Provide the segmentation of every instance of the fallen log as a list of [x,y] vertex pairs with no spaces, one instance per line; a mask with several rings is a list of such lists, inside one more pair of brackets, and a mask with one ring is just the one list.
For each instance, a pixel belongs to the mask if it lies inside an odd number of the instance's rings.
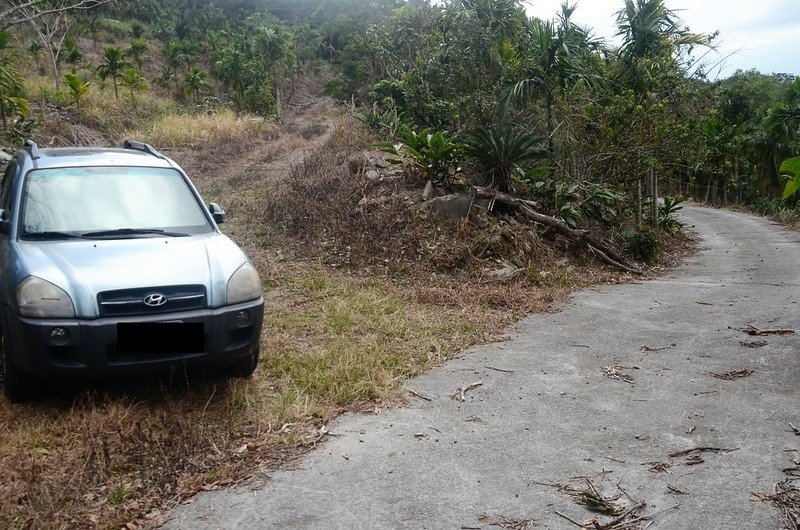
[[603,262],[627,272],[640,275],[643,271],[626,263],[626,258],[617,250],[606,243],[591,236],[588,231],[572,228],[562,221],[554,217],[540,213],[535,208],[535,203],[490,188],[474,186],[470,189],[470,195],[477,199],[487,199],[516,209],[528,219],[551,228],[561,235],[567,238],[582,244]]

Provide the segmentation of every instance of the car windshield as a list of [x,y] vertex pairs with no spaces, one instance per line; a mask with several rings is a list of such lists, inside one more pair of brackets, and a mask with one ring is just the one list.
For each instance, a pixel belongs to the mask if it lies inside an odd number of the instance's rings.
[[142,167],[83,167],[79,168],[58,168],[34,170],[27,175],[22,207],[21,234],[22,238],[63,239],[70,237],[144,237],[156,235],[184,235],[210,232],[212,229],[198,201],[181,174],[174,169]]

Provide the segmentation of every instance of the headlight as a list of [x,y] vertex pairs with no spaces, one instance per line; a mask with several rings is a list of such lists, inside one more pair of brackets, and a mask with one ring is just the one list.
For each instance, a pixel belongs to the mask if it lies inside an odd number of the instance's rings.
[[29,276],[19,286],[17,292],[17,298],[20,314],[24,316],[44,318],[71,318],[75,316],[75,312],[72,300],[64,290],[49,282],[34,276]]
[[248,262],[239,267],[235,273],[230,278],[227,285],[227,304],[230,305],[238,303],[258,299],[262,294],[262,289],[259,276],[253,265]]

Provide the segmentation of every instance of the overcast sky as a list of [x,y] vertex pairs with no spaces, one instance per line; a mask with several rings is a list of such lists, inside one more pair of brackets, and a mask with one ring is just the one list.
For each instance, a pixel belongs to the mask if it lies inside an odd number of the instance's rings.
[[[727,77],[739,69],[756,69],[764,73],[778,72],[800,75],[800,0],[667,0],[666,5],[678,14],[682,20],[693,32],[710,33],[718,30],[720,34],[716,39],[717,51],[706,54],[705,61],[709,66],[717,65],[712,69],[708,69],[709,77]],[[615,14],[624,4],[623,0],[571,0],[578,7],[572,19],[582,26],[587,26],[593,29],[596,36],[610,38],[615,32]],[[532,0],[524,2],[529,15],[547,19],[553,18],[560,8],[562,0]]]

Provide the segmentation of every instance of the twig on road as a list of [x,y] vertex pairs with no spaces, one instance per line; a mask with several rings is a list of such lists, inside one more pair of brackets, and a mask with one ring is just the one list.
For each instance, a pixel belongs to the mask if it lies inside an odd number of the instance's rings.
[[696,447],[690,449],[668,453],[669,457],[673,458],[690,455],[690,454],[695,453],[711,452],[716,453],[728,453],[733,452],[739,450],[739,448],[727,449],[728,448],[706,447]]
[[466,402],[466,393],[471,390],[475,388],[479,387],[483,385],[483,381],[477,381],[467,385],[463,386],[460,388],[453,394],[452,399],[457,400],[461,402]]
[[432,399],[413,389],[406,386],[406,390],[411,394],[417,397],[426,401],[432,401]]
[[487,365],[487,366],[484,367],[487,369],[492,370],[504,373],[510,373],[508,374],[514,373],[514,370],[503,369]]
[[745,328],[732,328],[745,333],[752,336],[782,335],[795,335],[795,329],[760,329],[756,327],[749,323]]
[[753,374],[755,370],[747,369],[743,369],[736,371],[731,371],[721,374],[709,372],[710,375],[716,378],[730,381],[747,377]]

